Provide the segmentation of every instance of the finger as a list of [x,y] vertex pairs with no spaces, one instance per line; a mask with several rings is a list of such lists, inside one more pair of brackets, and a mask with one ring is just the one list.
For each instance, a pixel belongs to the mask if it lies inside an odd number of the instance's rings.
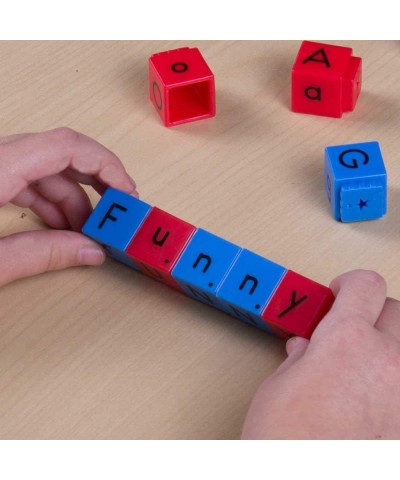
[[18,195],[12,202],[14,204],[21,207],[30,209],[48,225],[53,228],[60,229],[69,229],[70,225],[69,221],[59,207],[46,199],[38,192],[33,187],[29,186]]
[[100,265],[105,260],[105,255],[101,247],[83,235],[75,232],[50,230],[19,233],[0,239],[0,259],[2,267],[0,271],[0,286],[20,278],[26,277],[49,271],[57,270],[80,265]]
[[81,186],[62,174],[47,177],[37,181],[32,184],[33,188],[43,196],[47,200],[58,207],[65,216],[71,228],[76,231],[80,231],[83,225],[93,210],[88,196]]
[[30,136],[34,134],[27,133],[23,133],[21,134],[15,134],[4,137],[0,137],[0,145],[15,142],[13,141],[21,139],[24,137]]
[[106,148],[91,138],[67,128],[60,128],[51,131],[30,135],[26,135],[14,141],[0,145],[0,205],[3,205],[15,197],[32,182],[61,172],[68,168],[75,170],[83,174],[95,177],[100,183],[131,193],[135,191],[135,183],[129,176],[118,157]]
[[68,177],[74,181],[79,183],[93,187],[96,192],[102,196],[107,188],[107,186],[92,176],[83,174],[74,170],[70,168],[67,168],[64,173]]
[[[66,175],[73,180],[79,183],[92,186],[99,194],[99,195],[103,195],[107,187],[107,186],[97,180],[96,178],[89,175],[86,175],[68,168],[65,172]],[[139,194],[138,194],[135,181],[135,190],[130,194],[138,198],[139,198]]]
[[297,362],[303,356],[306,351],[309,344],[309,340],[301,337],[292,337],[287,341],[286,345],[286,349],[288,356],[286,359],[279,367],[274,374],[280,374],[287,370]]
[[290,357],[296,356],[300,356],[304,353],[308,346],[309,342],[310,341],[302,337],[291,337],[286,343],[286,350],[289,358]]
[[[107,186],[100,182],[95,178],[89,175],[85,175],[75,171],[69,168],[67,168],[64,173],[72,179],[79,183],[92,186],[101,196],[104,192],[106,190]],[[23,134],[17,134],[4,137],[0,137],[0,145],[11,143],[17,140],[24,138],[30,137],[36,134],[28,133]]]
[[392,335],[397,339],[400,340],[400,302],[392,298],[387,298],[387,299],[382,312],[376,324],[376,328],[382,332]]
[[358,320],[374,325],[382,311],[386,298],[386,282],[378,273],[365,270],[356,270],[342,275],[333,280],[330,286],[336,298],[334,303],[330,311],[322,321],[320,325],[325,321],[332,323],[347,322],[351,322]]

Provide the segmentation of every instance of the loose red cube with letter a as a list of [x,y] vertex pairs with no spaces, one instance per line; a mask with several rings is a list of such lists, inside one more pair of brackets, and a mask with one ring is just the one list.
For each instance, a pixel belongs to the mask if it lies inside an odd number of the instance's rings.
[[197,48],[186,47],[158,53],[151,56],[149,60],[149,91],[150,99],[158,112],[165,126],[171,126],[215,116],[215,87],[214,76],[200,52]]
[[362,65],[361,58],[352,56],[352,49],[347,47],[304,41],[301,46],[292,69],[292,88],[291,109],[295,112],[335,117],[341,117],[344,112],[353,111],[361,89]]

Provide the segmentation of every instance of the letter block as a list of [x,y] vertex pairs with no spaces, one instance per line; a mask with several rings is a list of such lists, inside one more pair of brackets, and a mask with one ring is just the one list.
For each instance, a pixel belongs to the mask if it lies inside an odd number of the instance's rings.
[[330,289],[320,284],[289,270],[285,274],[271,299],[267,304],[261,316],[276,334],[275,328],[288,334],[288,336],[298,336],[309,338],[319,322],[329,310],[333,302],[334,297]]
[[225,240],[202,229],[197,229],[185,250],[179,259],[172,273],[172,275],[186,294],[202,302],[218,308],[221,306],[218,301],[216,295],[218,288],[228,273],[238,255],[242,249],[238,246]]
[[149,60],[149,91],[150,99],[160,116],[165,126],[171,126],[215,116],[215,85],[214,76],[198,49],[186,47],[158,53],[151,56]]
[[102,245],[109,256],[133,268],[138,269],[137,266],[128,255],[126,255],[125,250],[152,207],[146,203],[121,191],[112,188],[108,188],[101,198],[99,202],[83,227],[82,232]]
[[126,254],[130,256],[142,272],[180,291],[182,291],[178,284],[172,277],[171,273],[177,261],[196,228],[188,223],[154,206],[126,250]]
[[217,292],[217,298],[222,304],[225,311],[243,321],[251,324],[269,332],[271,332],[266,322],[260,317],[264,307],[278,286],[286,270],[285,268],[248,250],[243,249],[240,253],[225,279],[222,283]]
[[362,64],[361,58],[352,56],[352,49],[347,47],[304,41],[301,46],[292,69],[291,108],[293,112],[305,113],[340,118],[344,112],[353,111],[361,90]]
[[350,222],[376,219],[382,217],[387,211],[387,175],[383,159],[378,142],[367,142],[363,143],[325,147],[325,170],[324,177],[325,189],[331,208],[333,216],[337,221]]
[[309,338],[313,330],[329,309],[333,301],[333,295],[329,289],[252,252],[196,227],[156,207],[151,206],[123,192],[108,188],[81,231],[106,247],[108,255],[198,300],[222,310],[244,322],[285,339],[298,335]]

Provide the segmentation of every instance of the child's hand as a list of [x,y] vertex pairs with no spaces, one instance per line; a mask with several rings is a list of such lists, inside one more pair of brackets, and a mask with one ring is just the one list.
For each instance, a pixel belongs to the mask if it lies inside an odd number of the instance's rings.
[[255,395],[246,419],[242,435],[243,439],[400,439],[400,302],[386,297],[386,283],[377,273],[366,271],[354,271],[338,277],[330,286],[337,297],[331,310],[321,322],[309,341],[299,338],[291,338],[287,344],[288,357],[273,375],[265,380]]
[[54,130],[36,134],[23,134],[0,138],[0,207],[10,202],[21,207],[30,208],[50,226],[58,230],[35,231],[16,234],[0,239],[0,286],[19,278],[76,265],[96,265],[104,262],[105,254],[99,246],[79,232],[92,210],[89,198],[79,183],[90,185],[101,195],[108,185],[137,196],[135,183],[128,175],[119,159],[111,152],[92,139],[65,127]]

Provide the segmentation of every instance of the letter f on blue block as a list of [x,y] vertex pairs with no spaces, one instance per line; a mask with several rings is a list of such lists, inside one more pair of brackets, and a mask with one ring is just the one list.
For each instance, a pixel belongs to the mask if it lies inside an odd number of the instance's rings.
[[152,207],[146,203],[121,191],[112,188],[108,188],[83,227],[82,232],[104,246],[109,256],[133,268],[139,269],[133,261],[125,252],[126,249],[133,237],[140,227]]

